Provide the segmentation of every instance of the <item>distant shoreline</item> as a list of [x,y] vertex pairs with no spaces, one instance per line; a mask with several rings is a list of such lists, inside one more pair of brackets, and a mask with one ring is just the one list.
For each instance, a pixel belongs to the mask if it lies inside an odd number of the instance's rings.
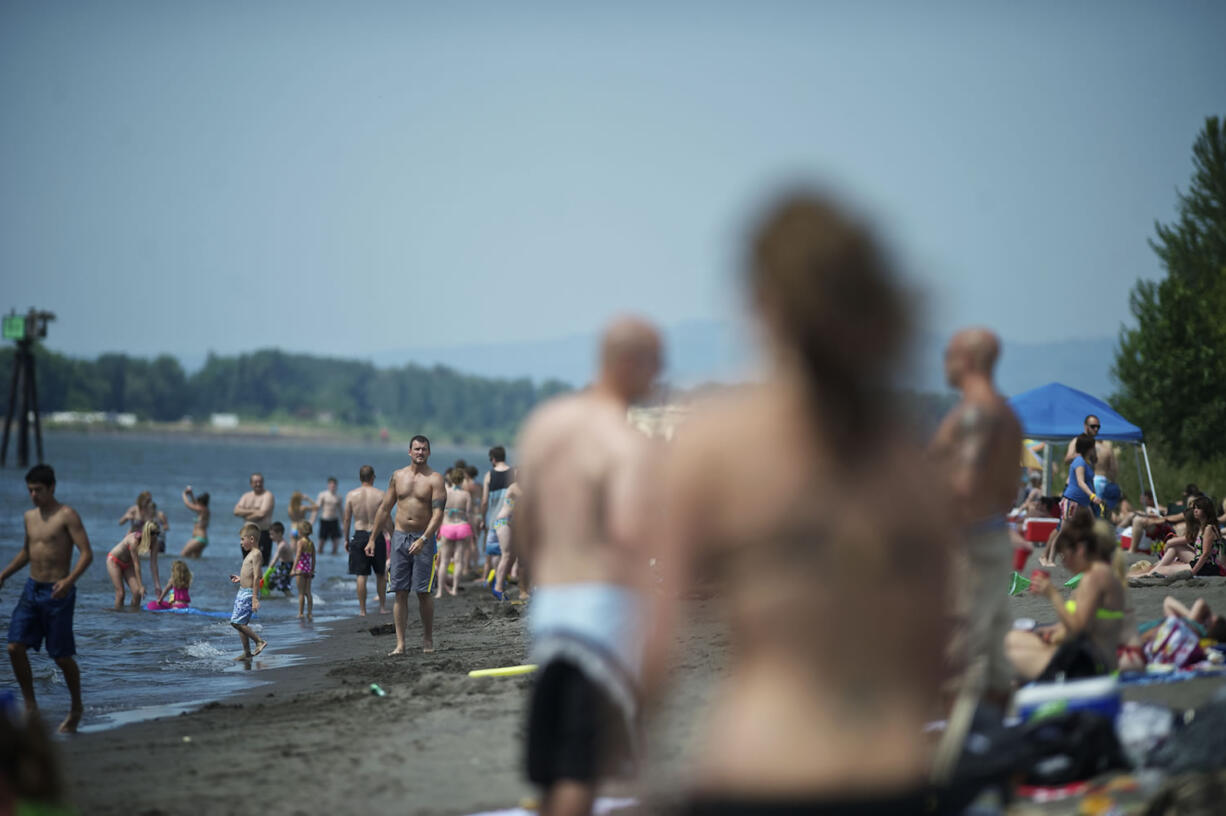
[[[218,428],[177,423],[142,422],[129,427],[113,425],[71,423],[43,425],[44,435],[70,434],[113,437],[142,437],[147,438],[170,437],[205,441],[213,440],[273,442],[307,442],[327,444],[367,444],[375,446],[393,446],[406,444],[412,433],[390,430],[386,440],[381,439],[379,431],[372,428],[353,428],[331,429],[273,423],[247,424],[231,428]],[[450,435],[437,435],[442,437],[434,443],[438,446],[481,447],[486,443],[482,438],[463,438]]]

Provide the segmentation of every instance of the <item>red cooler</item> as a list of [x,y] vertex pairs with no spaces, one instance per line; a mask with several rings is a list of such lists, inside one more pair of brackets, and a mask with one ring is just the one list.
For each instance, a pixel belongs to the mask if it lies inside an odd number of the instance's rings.
[[1032,542],[1046,542],[1051,534],[1058,526],[1059,520],[1055,518],[1027,518],[1023,524],[1023,539]]

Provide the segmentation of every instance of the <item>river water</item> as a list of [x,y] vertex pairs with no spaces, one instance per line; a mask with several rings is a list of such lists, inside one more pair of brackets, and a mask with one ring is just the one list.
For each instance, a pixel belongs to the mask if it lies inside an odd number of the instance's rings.
[[[253,471],[264,473],[266,486],[276,497],[276,518],[285,523],[289,496],[296,489],[314,499],[331,475],[339,478],[341,496],[358,484],[357,472],[364,463],[374,466],[377,486],[383,487],[394,469],[409,464],[405,447],[273,440],[241,440],[164,436],[53,433],[44,438],[46,461],[57,470],[57,499],[79,511],[93,547],[94,563],[78,583],[75,629],[85,708],[83,729],[92,730],[176,712],[260,683],[261,670],[294,665],[298,646],[322,635],[317,627],[339,617],[356,615],[355,584],[343,550],[336,556],[320,551],[314,584],[315,622],[297,620],[297,598],[267,598],[253,622],[271,646],[249,666],[231,659],[241,651],[239,639],[227,620],[187,614],[113,610],[114,591],[105,567],[106,554],[127,530],[116,522],[142,490],[149,490],[169,521],[168,551],[158,559],[163,582],[176,555],[191,535],[194,516],[179,498],[185,485],[211,493],[210,543],[201,559],[188,562],[193,573],[192,606],[200,610],[229,613],[235,590],[227,577],[239,567],[238,530],[242,523],[231,512]],[[24,540],[22,514],[31,507],[21,468],[0,469],[0,562],[6,564],[18,553]],[[48,721],[57,722],[68,710],[68,695],[58,668],[43,652],[29,651],[39,703]],[[430,463],[441,471],[460,457],[484,470],[488,463],[485,449],[434,446]],[[8,580],[0,594],[0,621],[6,627],[28,573],[25,569]],[[20,695],[8,665],[0,668],[0,687]],[[147,561],[142,563],[147,592],[153,592]]]

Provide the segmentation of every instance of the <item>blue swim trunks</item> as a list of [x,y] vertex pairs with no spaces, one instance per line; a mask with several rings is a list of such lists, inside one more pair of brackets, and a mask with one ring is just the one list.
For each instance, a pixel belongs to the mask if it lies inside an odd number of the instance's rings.
[[244,625],[249,623],[253,614],[253,589],[240,587],[237,592],[233,608],[231,619],[231,624],[237,624]]
[[498,536],[497,528],[492,527],[487,530],[485,550],[487,556],[501,556],[501,548]]
[[76,587],[72,587],[63,598],[55,599],[51,597],[54,584],[38,582],[28,578],[16,607],[13,611],[8,632],[8,642],[21,643],[36,650],[40,649],[45,639],[47,655],[54,659],[72,656],[76,654],[73,630],[73,616],[75,607]]

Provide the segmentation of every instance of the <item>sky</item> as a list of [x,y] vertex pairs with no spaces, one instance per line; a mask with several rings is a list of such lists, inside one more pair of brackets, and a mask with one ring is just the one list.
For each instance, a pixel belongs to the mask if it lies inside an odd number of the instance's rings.
[[1049,341],[1116,336],[1135,280],[1162,274],[1148,243],[1155,220],[1169,221],[1191,174],[1191,146],[1206,116],[1226,114],[1226,4],[1211,2],[536,3],[0,2],[0,310],[36,306],[57,313],[47,344],[72,355],[172,353],[187,360],[266,347],[365,358],[393,349],[540,340],[589,333],[618,311],[640,312],[666,325],[742,319],[739,268],[748,227],[770,196],[803,183],[834,193],[879,230],[911,286],[931,331],[984,323],[1011,340]]

